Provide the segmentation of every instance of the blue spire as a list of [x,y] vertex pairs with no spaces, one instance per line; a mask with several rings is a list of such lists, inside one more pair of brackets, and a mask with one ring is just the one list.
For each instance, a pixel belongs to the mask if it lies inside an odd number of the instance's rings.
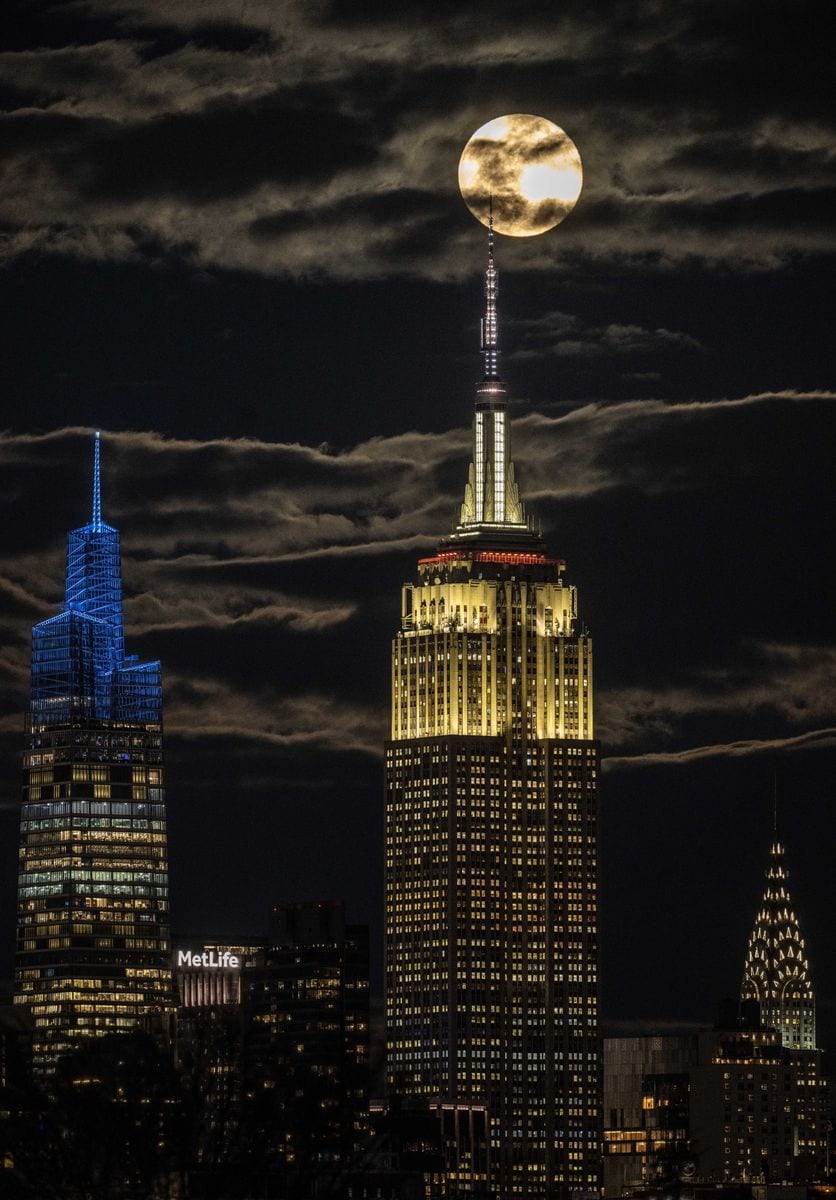
[[96,431],[95,435],[94,456],[93,501],[92,519],[91,523],[95,532],[100,532],[102,527],[101,504],[101,478],[100,455],[100,432]]
[[33,627],[32,682],[32,716],[35,724],[55,724],[79,718],[159,721],[161,709],[160,663],[141,663],[135,656],[125,657],[123,626],[120,539],[118,530],[104,521],[101,512],[101,460],[100,433],[96,431],[94,445],[93,502],[90,522],[69,532],[67,544],[65,601],[63,611]]
[[101,450],[100,433],[96,430],[94,444],[92,514],[89,523],[69,533],[68,543],[65,599],[67,607],[106,622],[111,628],[114,662],[120,661],[123,651],[120,544],[119,531],[101,519]]

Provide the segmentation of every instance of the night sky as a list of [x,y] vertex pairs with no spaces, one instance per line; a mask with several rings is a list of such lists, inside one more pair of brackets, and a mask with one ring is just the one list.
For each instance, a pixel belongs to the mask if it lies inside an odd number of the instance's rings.
[[833,787],[836,740],[832,574],[834,389],[831,280],[836,175],[826,93],[831,70],[822,5],[704,0],[543,4],[410,0],[94,0],[49,4],[13,4],[0,63],[0,190],[3,520],[0,571],[0,976],[11,977],[20,753],[28,687],[29,628],[62,601],[65,531],[88,520],[93,429],[103,429],[104,517],[122,530],[128,650],[164,662],[173,923],[180,935],[258,931],[276,899],[341,897],[380,943],[382,896],[382,747],[387,725],[390,640],[400,621],[400,586],[454,524],[467,470],[486,237],[457,194],[457,158],[473,130],[501,113],[540,113],[566,129],[584,160],[585,191],[566,223],[539,238],[497,238],[504,373],[514,404],[514,453],[523,495],[579,591],[582,616],[595,638],[598,730],[606,766],[601,792],[604,1014],[609,1030],[711,1023],[720,998],[738,991],[748,933],[760,898],[776,785],[793,895],[808,943],[823,1044],[836,1046],[836,978]]

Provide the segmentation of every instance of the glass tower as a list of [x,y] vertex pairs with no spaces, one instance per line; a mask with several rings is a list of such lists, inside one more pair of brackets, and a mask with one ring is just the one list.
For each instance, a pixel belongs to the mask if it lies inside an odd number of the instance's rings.
[[391,1091],[437,1102],[488,1107],[491,1194],[504,1200],[598,1195],[600,1159],[600,1096],[597,1013],[597,884],[596,799],[600,752],[594,738],[591,638],[578,626],[576,589],[564,580],[564,562],[549,557],[521,502],[510,455],[508,403],[499,372],[497,276],[490,233],[482,329],[483,376],[476,393],[473,454],[458,525],[433,556],[419,560],[415,579],[403,588],[401,628],[393,640],[391,740],[386,745],[386,978],[388,1082]]
[[30,1005],[34,1019],[34,1064],[39,1074],[49,1074],[58,1055],[82,1037],[130,1029],[150,1009],[171,1006],[168,874],[162,757],[162,691],[160,662],[144,662],[124,653],[119,532],[101,519],[100,438],[95,436],[92,520],[68,534],[65,601],[62,612],[37,624],[32,631],[31,696],[26,732],[20,838],[15,1002]]

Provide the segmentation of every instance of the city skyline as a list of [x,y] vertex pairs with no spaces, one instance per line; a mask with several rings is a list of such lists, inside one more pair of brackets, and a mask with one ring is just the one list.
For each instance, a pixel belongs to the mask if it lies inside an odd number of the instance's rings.
[[[497,239],[508,315],[506,360],[520,482],[556,555],[571,562],[601,662],[596,715],[605,756],[602,801],[604,1018],[631,1021],[711,1019],[718,991],[735,995],[769,844],[773,779],[777,772],[794,899],[810,949],[821,1041],[831,1046],[836,1029],[831,874],[835,655],[826,587],[832,507],[828,437],[834,403],[824,290],[829,251],[823,226],[828,190],[812,6],[789,32],[771,11],[761,15],[754,52],[743,11],[685,8],[669,23],[625,4],[606,26],[572,11],[549,32],[544,9],[526,5],[513,31],[500,10],[454,5],[443,19],[404,5],[400,30],[370,7],[362,18],[335,4],[316,19],[297,9],[285,40],[258,7],[249,26],[222,4],[217,25],[145,3],[120,19],[105,1],[47,27],[35,5],[4,59],[12,167],[1,201],[10,227],[2,451],[8,481],[2,563],[2,736],[4,881],[12,877],[28,632],[58,601],[63,530],[87,510],[87,439],[102,428],[111,519],[125,531],[126,616],[140,650],[166,662],[172,858],[189,861],[173,884],[175,925],[185,929],[247,928],[279,894],[339,894],[381,941],[382,776],[387,644],[402,576],[456,515],[466,457],[482,235],[455,193],[455,161],[472,129],[501,111],[542,111],[566,128],[583,154],[587,186],[566,225],[523,246]],[[474,31],[465,73],[442,52],[446,37]],[[203,777],[198,829],[188,780]],[[1,897],[4,930],[14,925],[9,884]],[[305,142],[295,122],[299,111],[317,115]],[[803,49],[809,70],[802,90],[795,65]],[[240,144],[238,159],[206,151]],[[295,178],[310,186],[306,211]]]

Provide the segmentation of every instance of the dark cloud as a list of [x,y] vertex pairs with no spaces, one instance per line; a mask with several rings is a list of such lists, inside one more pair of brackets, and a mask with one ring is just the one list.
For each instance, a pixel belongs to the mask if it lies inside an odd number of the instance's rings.
[[782,180],[791,185],[801,179],[832,183],[836,174],[836,164],[825,146],[806,147],[764,142],[743,145],[740,139],[722,133],[712,137],[701,137],[675,150],[668,159],[669,167],[701,170],[712,176],[724,171],[735,178],[747,173],[761,181],[775,183]]
[[524,321],[512,323],[522,334],[520,347],[509,357],[513,361],[550,356],[573,358],[615,357],[641,355],[660,357],[670,353],[693,352],[701,349],[699,341],[686,333],[663,328],[646,329],[634,324],[611,324],[600,328],[588,327],[574,315],[557,311]]
[[[78,146],[85,140],[87,127],[86,123],[67,114],[34,110],[9,114],[0,121],[0,152],[7,160],[20,153],[35,154],[41,151],[72,148]],[[96,123],[96,128],[101,128],[101,123]]]
[[[739,732],[748,726],[754,731],[765,729],[776,715],[783,729],[791,731],[772,742],[756,737],[736,743],[726,751],[738,753],[803,744],[834,732],[831,727],[836,720],[836,652],[829,646],[768,644],[760,646],[739,646],[733,664],[700,664],[692,677],[672,687],[659,686],[613,689],[602,696],[598,712],[599,732],[604,744],[624,749],[652,741],[661,748],[669,737],[681,741],[686,729],[699,727],[706,713],[716,716],[733,713]],[[692,747],[674,752],[674,760],[686,762],[694,755],[724,752],[719,747]],[[814,727],[800,736],[792,731],[800,726]],[[663,750],[660,761],[667,760]]]
[[418,231],[424,246],[427,242],[428,225],[447,228],[449,224],[449,207],[434,193],[411,188],[401,188],[368,195],[348,196],[328,207],[309,212],[298,210],[259,217],[250,224],[249,233],[256,240],[269,240],[300,231],[310,232],[332,222],[340,223],[349,222],[356,226],[358,222],[387,227],[395,238],[405,223]]
[[53,48],[96,43],[113,34],[114,18],[106,13],[97,13],[93,6],[79,5],[73,0],[9,0],[6,9],[8,19],[4,25],[2,46],[4,50],[17,52],[32,49]]
[[697,204],[687,200],[668,202],[651,201],[646,204],[650,225],[658,229],[703,231],[730,234],[745,232],[755,235],[758,231],[773,230],[777,234],[791,227],[801,236],[815,237],[817,233],[829,231],[836,195],[835,188],[780,189],[759,195],[745,193],[719,198],[711,203]]
[[171,114],[134,127],[96,128],[81,152],[69,156],[65,166],[77,177],[83,195],[120,199],[154,196],[180,196],[201,202],[246,193],[263,181],[323,182],[347,167],[369,165],[378,155],[377,143],[366,124],[317,104],[316,98],[301,92],[290,103],[282,94],[248,106],[218,103],[197,114]]
[[226,54],[280,49],[280,40],[270,38],[263,28],[229,20],[214,22],[209,21],[192,25],[185,31],[173,26],[142,27],[142,40],[141,56],[144,62],[171,54],[189,47],[217,51]]
[[746,0],[736,0],[728,4],[718,0],[706,4],[694,3],[690,8],[685,44],[694,49],[693,70],[702,72],[708,96],[734,115],[763,110],[775,104],[777,96],[783,110],[797,116],[818,116],[827,111],[826,39],[822,36],[828,25],[828,5],[821,0],[801,0],[790,13],[779,0],[768,0],[754,12]]
[[701,760],[754,755],[772,755],[803,749],[815,748],[831,752],[836,746],[836,726],[807,731],[801,734],[771,739],[751,739],[692,747],[684,750],[655,752],[630,755],[615,755],[605,757],[602,763],[604,771],[611,771],[659,766],[690,766]]
[[[438,16],[438,7],[430,0],[410,0],[394,5],[384,0],[366,0],[361,6],[349,0],[328,0],[324,8],[327,20],[336,22],[342,25],[374,25],[379,23],[388,24],[401,22],[406,18],[416,22],[423,22],[430,18]],[[496,15],[503,16],[508,11],[502,0],[453,0],[445,6],[446,16],[455,20],[475,15],[487,26]],[[527,17],[542,18],[542,4],[535,0],[520,0],[515,6],[515,15],[520,19]]]

